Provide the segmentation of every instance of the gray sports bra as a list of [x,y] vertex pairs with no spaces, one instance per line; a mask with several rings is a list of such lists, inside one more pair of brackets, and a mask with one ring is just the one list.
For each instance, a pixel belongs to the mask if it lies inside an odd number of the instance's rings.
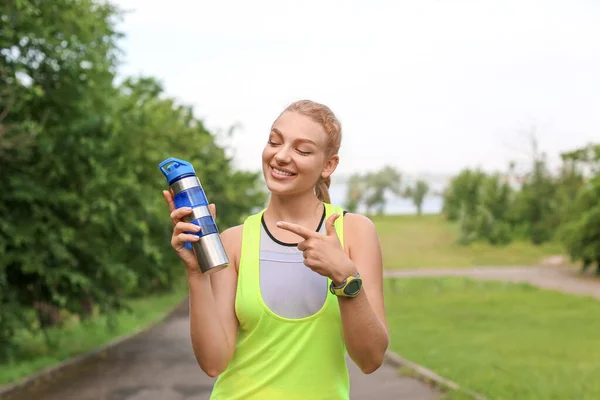
[[[316,313],[323,307],[328,291],[328,282],[327,278],[313,271],[303,263],[303,254],[297,247],[297,243],[285,243],[275,239],[262,219],[261,224],[259,277],[261,295],[267,307],[274,313],[282,317],[293,319],[307,317]],[[316,231],[324,234],[325,228],[324,223],[325,215],[325,210]]]

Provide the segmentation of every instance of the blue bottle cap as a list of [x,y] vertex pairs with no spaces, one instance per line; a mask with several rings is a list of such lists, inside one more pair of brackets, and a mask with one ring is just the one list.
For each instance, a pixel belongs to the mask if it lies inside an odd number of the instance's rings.
[[161,162],[159,165],[158,165],[161,171],[165,176],[170,185],[174,180],[184,175],[196,174],[194,169],[190,162],[171,157]]

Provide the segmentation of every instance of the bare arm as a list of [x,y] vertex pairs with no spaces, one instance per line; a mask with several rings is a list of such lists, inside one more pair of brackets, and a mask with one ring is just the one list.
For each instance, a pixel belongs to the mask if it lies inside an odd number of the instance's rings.
[[226,369],[234,353],[238,329],[238,322],[236,317],[234,304],[237,284],[237,264],[236,247],[238,238],[241,234],[241,227],[235,227],[224,231],[221,236],[225,248],[231,263],[228,267],[209,276],[202,275],[199,270],[195,271],[187,270],[190,298],[190,326],[191,340],[195,356],[200,366],[206,374],[212,377],[216,377]]
[[[389,343],[389,332],[386,318],[383,291],[383,279],[382,256],[379,241],[375,227],[369,219],[360,215],[348,213],[344,219],[344,234],[347,251],[356,269],[360,273],[363,283],[362,291],[354,298],[339,297],[339,299],[345,342],[349,355],[364,373],[372,373],[380,367]],[[346,279],[345,275],[341,280]]]
[[334,213],[326,222],[327,235],[323,235],[295,224],[282,221],[277,223],[278,227],[292,232],[304,238],[298,245],[298,249],[302,251],[305,265],[320,274],[331,278],[337,286],[348,277],[360,272],[363,282],[363,290],[354,298],[339,298],[345,344],[351,357],[364,373],[372,373],[381,366],[389,341],[389,335],[385,313],[383,294],[383,282],[382,257],[378,237],[373,223],[367,218],[359,215],[349,214],[344,218],[344,234],[346,245],[343,249],[336,232],[334,222],[340,216]]
[[[212,377],[216,377],[227,368],[234,353],[238,327],[238,323],[234,308],[237,283],[237,268],[241,243],[242,225],[228,229],[221,234],[222,241],[230,262],[228,267],[209,276],[202,274],[193,252],[184,247],[185,242],[198,240],[198,236],[185,233],[199,230],[199,226],[185,222],[181,219],[192,211],[189,209],[175,209],[172,197],[167,190],[163,194],[171,212],[171,218],[174,226],[171,245],[185,264],[189,288],[190,320],[190,331],[192,345],[197,362],[205,373]],[[215,207],[212,203],[209,207],[213,218],[216,213]]]

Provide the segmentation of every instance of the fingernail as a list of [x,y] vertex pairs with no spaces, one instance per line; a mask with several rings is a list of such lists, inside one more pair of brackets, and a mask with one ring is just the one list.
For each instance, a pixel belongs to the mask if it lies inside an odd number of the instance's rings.
[[280,227],[284,224],[280,221],[276,223],[276,226]]

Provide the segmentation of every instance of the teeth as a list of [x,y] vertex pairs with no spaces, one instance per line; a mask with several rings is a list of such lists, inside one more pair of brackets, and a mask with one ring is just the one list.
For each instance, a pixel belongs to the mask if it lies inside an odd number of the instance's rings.
[[279,170],[275,168],[273,168],[274,172],[277,174],[287,176],[291,176],[294,174],[286,172]]

